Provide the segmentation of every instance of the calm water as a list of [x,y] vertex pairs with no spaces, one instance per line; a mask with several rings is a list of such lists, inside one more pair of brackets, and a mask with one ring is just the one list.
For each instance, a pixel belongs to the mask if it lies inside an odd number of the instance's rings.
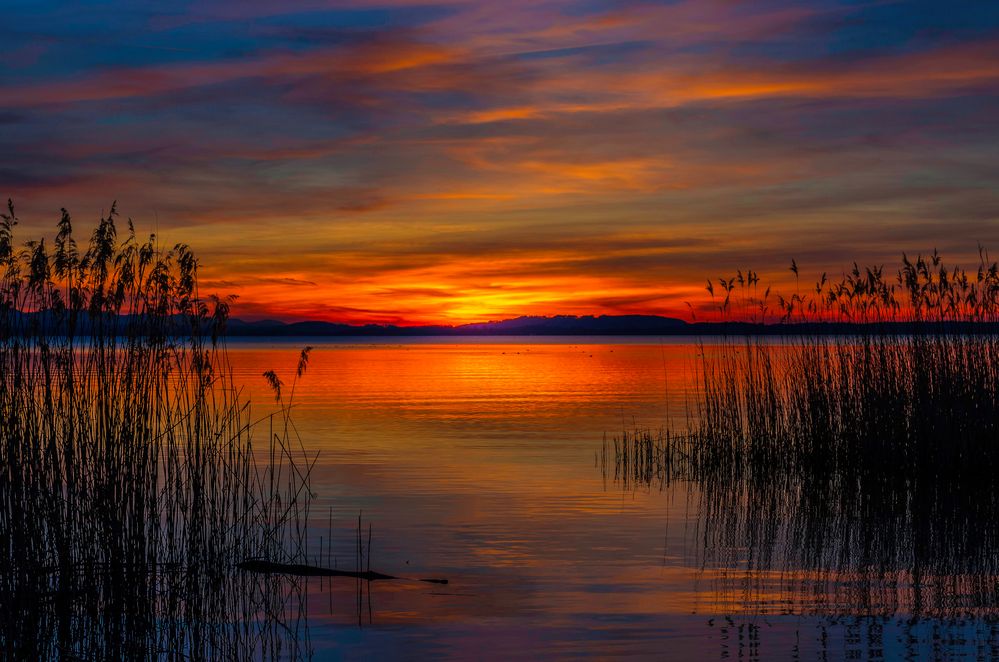
[[[986,658],[995,652],[992,625],[979,619],[909,622],[903,605],[890,615],[817,613],[807,601],[789,607],[768,578],[744,577],[736,570],[707,564],[697,500],[689,487],[624,489],[600,468],[602,439],[635,427],[656,427],[683,420],[698,348],[690,339],[505,339],[383,341],[294,339],[232,342],[230,356],[260,415],[268,411],[270,396],[260,374],[272,368],[290,382],[301,345],[315,345],[308,373],[297,387],[295,421],[308,451],[321,451],[312,482],[317,495],[310,546],[317,560],[354,570],[358,511],[372,527],[372,569],[412,577],[447,577],[447,587],[406,581],[375,583],[359,599],[354,579],[309,586],[309,635],[318,657],[426,657],[502,659],[553,655],[607,657],[634,655],[672,659],[825,659],[915,656]],[[326,540],[330,507],[333,515],[333,546]]]

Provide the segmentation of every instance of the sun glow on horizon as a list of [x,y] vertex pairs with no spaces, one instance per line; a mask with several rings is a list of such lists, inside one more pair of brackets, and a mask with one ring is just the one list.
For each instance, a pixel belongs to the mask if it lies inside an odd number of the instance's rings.
[[569,0],[541,3],[464,2],[442,8],[399,0],[353,0],[342,7],[325,9],[299,3],[230,5],[185,20],[154,7],[109,13],[96,42],[69,10],[43,15],[13,7],[0,101],[4,165],[0,170],[0,194],[14,198],[22,219],[19,237],[50,232],[63,206],[83,228],[117,197],[120,210],[171,243],[188,243],[199,253],[210,291],[240,295],[232,311],[239,317],[417,324],[475,322],[526,315],[642,313],[681,317],[714,315],[704,282],[740,268],[759,269],[765,281],[786,290],[793,285],[785,266],[795,257],[811,273],[839,273],[855,261],[874,264],[935,248],[966,264],[978,243],[999,246],[999,224],[993,182],[999,136],[999,14],[990,2],[948,13],[907,11],[906,3],[730,2],[611,3]]

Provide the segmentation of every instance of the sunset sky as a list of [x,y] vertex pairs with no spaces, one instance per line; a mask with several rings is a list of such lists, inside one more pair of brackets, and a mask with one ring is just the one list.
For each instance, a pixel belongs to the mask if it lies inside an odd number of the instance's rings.
[[63,3],[4,0],[4,52],[0,59],[0,194],[16,201],[22,240],[52,230],[63,206],[86,232],[115,199],[140,230],[191,244],[201,257],[204,290],[239,295],[236,317],[403,323],[472,322],[530,314],[688,314],[684,301],[703,305],[705,278],[752,267],[767,281],[786,280],[792,256],[808,274],[938,248],[952,260],[969,260],[981,242],[999,252],[999,1],[678,0],[670,2],[579,0],[424,1],[396,0]]

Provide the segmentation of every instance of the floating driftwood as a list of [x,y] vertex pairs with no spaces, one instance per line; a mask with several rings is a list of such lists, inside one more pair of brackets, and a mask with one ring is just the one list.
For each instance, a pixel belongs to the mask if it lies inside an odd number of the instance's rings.
[[281,574],[310,577],[350,577],[369,581],[392,580],[417,581],[438,584],[448,584],[448,579],[414,579],[389,575],[369,570],[363,572],[340,570],[302,564],[286,564],[257,559],[250,559],[237,564],[237,568],[247,572],[274,574]]

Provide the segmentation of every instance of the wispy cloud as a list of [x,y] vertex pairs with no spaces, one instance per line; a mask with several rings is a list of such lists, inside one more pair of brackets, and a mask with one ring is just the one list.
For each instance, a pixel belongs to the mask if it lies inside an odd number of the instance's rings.
[[943,15],[919,3],[840,4],[831,0],[738,2],[681,0],[669,3],[539,0],[418,2],[353,0],[338,2],[204,2],[188,9],[106,12],[100,22],[78,10],[13,8],[7,59],[0,66],[0,192],[17,199],[27,234],[49,226],[60,206],[69,207],[81,222],[117,200],[139,225],[198,248],[211,284],[240,293],[236,314],[390,321],[475,321],[495,316],[551,312],[684,312],[706,277],[737,263],[780,281],[791,254],[818,270],[835,270],[855,255],[881,261],[900,251],[941,247],[964,253],[999,239],[999,206],[994,197],[999,131],[999,11],[984,3],[962,5]]

